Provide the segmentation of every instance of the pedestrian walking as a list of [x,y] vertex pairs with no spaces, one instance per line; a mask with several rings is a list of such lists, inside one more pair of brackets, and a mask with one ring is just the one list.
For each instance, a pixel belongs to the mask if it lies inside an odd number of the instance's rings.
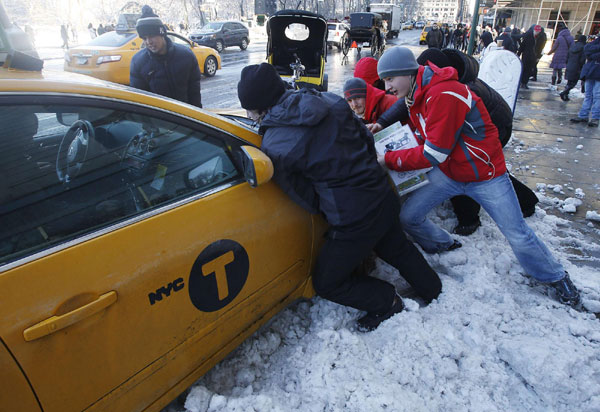
[[[547,41],[547,36],[542,26],[539,26],[540,29],[538,34],[535,37],[535,54],[536,58],[532,73],[531,80],[537,81],[537,65],[543,55],[543,50]],[[533,27],[535,28],[535,24]]]
[[433,24],[432,29],[427,33],[426,38],[426,43],[428,46],[428,48],[436,48],[440,49],[442,48],[443,40],[443,34],[439,28],[437,24]]
[[68,32],[67,28],[65,24],[62,24],[61,27],[60,32],[63,43],[61,47],[67,49],[69,48],[68,41],[69,39]]
[[508,26],[499,37],[498,35],[497,41],[498,45],[501,40],[502,42],[502,47],[506,50],[516,53],[517,49],[513,42],[511,35],[511,30]]
[[575,87],[580,78],[582,68],[585,63],[586,59],[584,51],[584,47],[586,43],[587,37],[584,35],[579,35],[576,42],[569,48],[567,59],[565,76],[567,83],[564,90],[560,94],[561,100],[566,101],[570,100],[568,96],[571,89]]
[[585,97],[577,117],[569,120],[574,123],[582,123],[587,122],[589,127],[598,127],[600,119],[600,37],[597,37],[596,39],[584,46],[584,51],[587,61],[582,68],[581,73],[581,78],[585,83]]
[[259,124],[259,133],[263,136],[261,148],[273,161],[275,182],[298,204],[312,213],[322,213],[330,226],[318,256],[312,278],[316,293],[327,300],[368,312],[356,322],[360,331],[374,330],[383,321],[403,310],[403,303],[392,284],[372,276],[352,276],[354,269],[374,250],[379,257],[396,268],[426,303],[436,299],[441,291],[441,281],[418,250],[406,237],[399,222],[399,202],[389,183],[386,172],[377,164],[373,137],[340,96],[307,88],[296,90],[288,89],[272,65],[264,63],[244,67],[237,90],[241,106],[247,110],[248,116]]
[[528,82],[533,73],[534,68],[536,63],[535,38],[541,31],[541,26],[537,25],[531,27],[522,37],[520,46],[518,50],[517,55],[521,57],[522,65],[521,88],[528,89]]
[[553,85],[562,83],[563,69],[565,69],[567,64],[567,59],[570,47],[574,44],[574,40],[569,30],[566,27],[558,33],[558,35],[553,44],[549,54],[553,54],[553,57],[550,66],[553,70],[551,81],[552,86]]
[[189,47],[173,43],[167,36],[167,30],[162,22],[149,6],[143,6],[142,15],[135,25],[138,35],[144,40],[146,47],[140,50],[133,56],[130,67],[130,85],[136,88],[149,91],[197,106],[202,108],[201,99],[200,81],[201,75],[197,59]]
[[401,216],[402,227],[429,253],[448,251],[460,246],[449,234],[427,218],[428,211],[455,195],[467,195],[479,203],[496,223],[508,241],[521,265],[527,273],[553,290],[560,302],[577,307],[581,304],[580,295],[562,266],[526,223],[523,217],[512,185],[509,178],[497,131],[482,100],[465,85],[458,82],[457,71],[453,67],[439,68],[434,65],[422,66],[417,63],[411,51],[404,47],[395,47],[385,52],[378,63],[378,71],[388,90],[407,102],[411,124],[419,131],[418,146],[410,149],[387,152],[380,161],[392,170],[405,171],[433,167],[428,173],[429,183],[413,191],[402,205]]
[[91,22],[88,25],[88,32],[89,34],[91,39],[93,39],[97,37],[97,33],[95,28],[93,26]]

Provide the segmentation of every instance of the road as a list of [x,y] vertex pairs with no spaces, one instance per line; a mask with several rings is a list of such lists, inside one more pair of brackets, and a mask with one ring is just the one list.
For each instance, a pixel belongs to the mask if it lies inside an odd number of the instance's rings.
[[[203,106],[207,108],[240,108],[239,102],[237,98],[237,84],[239,80],[241,70],[247,65],[260,63],[266,61],[266,48],[267,44],[266,37],[261,36],[252,40],[247,50],[243,51],[236,47],[227,48],[221,53],[222,63],[222,69],[212,78],[203,77],[201,82]],[[351,48],[347,61],[342,64],[343,54],[334,47],[328,50],[327,61],[325,71],[329,77],[329,91],[341,94],[345,80],[352,76],[353,70],[358,59],[356,51]],[[399,37],[388,42],[388,47],[399,45],[408,47],[418,56],[426,47],[417,45],[421,30],[407,30],[400,32]],[[56,48],[39,50],[40,54],[45,60],[44,69],[63,71],[63,50]],[[364,48],[361,57],[370,56],[370,49]]]

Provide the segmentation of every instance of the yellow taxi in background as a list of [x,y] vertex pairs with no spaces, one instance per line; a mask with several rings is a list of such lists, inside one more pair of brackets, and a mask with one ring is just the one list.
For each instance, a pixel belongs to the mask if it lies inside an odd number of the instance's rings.
[[423,29],[420,36],[419,43],[420,44],[426,44],[426,37],[428,32],[432,30],[433,24],[426,24],[423,28]]
[[[85,45],[78,46],[71,48],[65,53],[64,71],[79,73],[120,84],[129,84],[129,72],[131,59],[143,46],[143,41],[134,30],[126,31],[113,31],[102,34]],[[168,32],[167,36],[175,43],[191,48],[197,58],[200,70],[205,76],[210,77],[214,76],[217,70],[221,68],[221,57],[214,49],[196,44],[176,33]]]
[[29,72],[0,68],[0,284],[0,303],[0,409],[8,411],[159,411],[281,309],[296,299],[314,295],[310,274],[324,229],[324,220],[298,207],[270,180],[274,169],[269,158],[259,150],[261,139],[250,126],[158,95],[71,73]]

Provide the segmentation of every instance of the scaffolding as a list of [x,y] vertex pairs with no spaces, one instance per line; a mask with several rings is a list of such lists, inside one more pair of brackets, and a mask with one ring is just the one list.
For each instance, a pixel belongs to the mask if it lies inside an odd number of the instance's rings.
[[[554,29],[562,24],[572,30],[577,30],[584,34],[596,34],[600,28],[600,19],[595,19],[595,12],[599,11],[600,0],[539,0],[539,7],[523,7],[521,1],[509,2],[503,2],[499,0],[495,8],[495,13],[500,13],[503,11],[511,10],[514,17],[514,11],[524,11],[528,10],[537,11],[537,18],[533,12],[528,24],[523,24],[522,27],[527,27],[533,24],[538,24],[544,27]],[[569,17],[565,20],[563,16],[563,11],[569,13]],[[556,16],[550,19],[550,14],[556,11]],[[573,9],[568,7],[573,3],[577,6]],[[558,9],[554,6],[558,4]],[[568,11],[564,6],[567,5]]]

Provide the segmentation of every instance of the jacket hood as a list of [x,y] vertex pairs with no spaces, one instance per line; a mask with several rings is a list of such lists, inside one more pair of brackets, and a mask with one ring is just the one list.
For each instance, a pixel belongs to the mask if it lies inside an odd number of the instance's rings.
[[573,54],[578,54],[583,52],[585,44],[580,42],[576,42],[569,48],[569,52]]
[[428,89],[442,82],[450,80],[454,80],[458,81],[457,69],[450,67],[440,68],[431,63],[427,66],[420,66],[417,75],[417,89],[414,96],[415,105],[419,99],[423,97]]
[[567,29],[563,29],[558,35],[557,37],[562,37],[566,39],[571,38],[573,38],[572,37],[569,30]]
[[[318,91],[311,89],[302,89],[297,91],[293,90],[288,90],[283,94],[275,105],[269,109],[261,123],[260,129],[271,127],[282,126],[313,126],[321,122],[327,115],[328,111],[321,109],[324,103]],[[339,100],[344,100],[340,96]]]
[[473,81],[477,78],[479,69],[479,64],[476,59],[456,49],[447,48],[442,50],[442,51],[448,58],[450,62],[450,66],[454,67],[457,71],[458,79],[461,83],[469,83]]
[[370,122],[374,119],[369,119],[374,109],[380,101],[385,95],[385,91],[378,89],[371,85],[367,83],[367,90],[364,115],[365,120]]
[[357,63],[355,67],[354,73],[354,77],[362,78],[367,84],[372,85],[379,79],[377,68],[378,61],[371,57],[365,57],[360,59]]

